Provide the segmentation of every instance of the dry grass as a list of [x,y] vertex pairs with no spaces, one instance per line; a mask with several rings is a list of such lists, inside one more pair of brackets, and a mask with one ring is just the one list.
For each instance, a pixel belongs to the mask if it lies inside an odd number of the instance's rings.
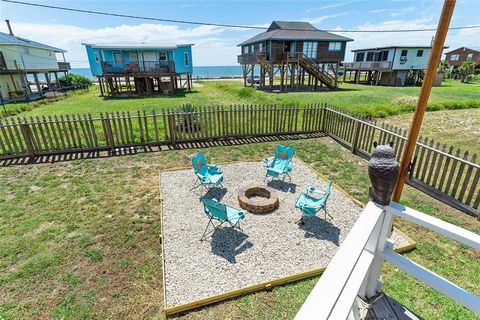
[[[425,137],[434,138],[436,142],[445,143],[448,147],[452,145],[456,148],[461,148],[462,151],[469,151],[470,154],[475,153],[480,157],[480,109],[463,109],[461,110],[445,110],[426,113],[422,125],[420,134]],[[404,114],[383,119],[380,121],[400,127],[404,129],[409,129],[412,117],[412,114]]]

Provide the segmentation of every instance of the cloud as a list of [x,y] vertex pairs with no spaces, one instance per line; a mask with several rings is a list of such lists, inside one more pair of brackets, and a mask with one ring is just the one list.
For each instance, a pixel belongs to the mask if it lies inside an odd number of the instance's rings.
[[184,4],[179,7],[183,8],[193,7],[196,5],[190,4]]
[[345,16],[350,14],[350,12],[345,12],[341,13],[329,15],[327,15],[311,18],[305,18],[301,20],[304,21],[308,22],[312,24],[317,24],[322,22],[325,20],[342,16]]
[[399,9],[397,8],[393,9],[387,8],[376,9],[368,11],[368,13],[372,14],[385,13],[390,13],[388,14],[392,17],[395,17],[403,15],[415,11],[415,7],[413,6],[404,8]]
[[66,59],[71,62],[73,67],[89,67],[85,50],[81,43],[100,43],[104,44],[131,43],[173,44],[186,43],[193,43],[193,58],[195,65],[231,65],[236,64],[236,55],[240,53],[236,45],[241,39],[225,35],[227,31],[234,32],[235,30],[212,26],[203,26],[183,28],[175,25],[155,24],[122,25],[95,29],[91,29],[70,25],[49,23],[45,24],[29,23],[15,23],[14,28],[15,34],[29,39],[67,50]]
[[351,4],[362,1],[363,0],[351,0],[353,1],[338,2],[327,5],[322,6],[320,7],[307,9],[307,10],[304,12],[309,13],[326,9],[343,6]]

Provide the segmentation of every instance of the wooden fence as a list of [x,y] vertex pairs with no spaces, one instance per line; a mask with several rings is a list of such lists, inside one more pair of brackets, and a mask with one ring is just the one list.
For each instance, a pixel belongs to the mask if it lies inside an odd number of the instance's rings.
[[[407,183],[416,188],[462,211],[474,216],[479,216],[480,190],[479,180],[480,176],[480,165],[476,163],[477,159],[477,154],[470,155],[468,151],[463,152],[459,149],[452,146],[448,147],[431,139],[420,137],[416,145],[414,156],[409,172]],[[404,145],[407,139],[407,131],[391,125],[377,125],[376,121],[369,120],[329,106],[325,108],[326,133],[342,145],[349,149],[355,154],[369,160],[373,147],[373,142],[376,141],[382,144],[393,142],[396,159],[400,160],[404,149]]]
[[[186,105],[181,109],[191,111],[170,110],[166,109],[161,112],[115,112],[93,117],[89,114],[85,115],[69,115],[33,117],[19,117],[0,120],[0,159],[31,157],[78,152],[108,151],[114,153],[120,148],[169,145],[186,142],[311,133],[326,133],[353,153],[369,160],[374,140],[381,144],[393,142],[397,160],[401,159],[407,132],[391,125],[379,125],[374,121],[323,104],[312,104],[304,107],[292,106],[219,106],[193,109]],[[480,192],[479,188],[480,166],[476,164],[477,156],[447,146],[426,138],[419,138],[407,183],[444,202],[474,216],[479,216]]]

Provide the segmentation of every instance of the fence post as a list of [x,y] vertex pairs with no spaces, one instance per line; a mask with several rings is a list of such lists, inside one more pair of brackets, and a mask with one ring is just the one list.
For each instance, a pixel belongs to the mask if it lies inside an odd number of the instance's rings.
[[103,119],[105,126],[104,126],[106,131],[105,134],[105,135],[107,138],[107,142],[110,146],[111,150],[111,153],[114,153],[115,145],[111,126],[110,119],[107,112],[106,118]]
[[324,103],[322,106],[322,125],[321,129],[323,133],[325,133],[326,119],[327,112],[326,107],[326,106]]
[[358,119],[355,119],[354,134],[352,140],[352,141],[351,151],[354,155],[357,147],[359,135],[361,123]]
[[20,124],[21,131],[27,147],[27,152],[29,157],[32,159],[35,157],[35,152],[32,141],[32,136],[30,128],[28,124],[24,123]]

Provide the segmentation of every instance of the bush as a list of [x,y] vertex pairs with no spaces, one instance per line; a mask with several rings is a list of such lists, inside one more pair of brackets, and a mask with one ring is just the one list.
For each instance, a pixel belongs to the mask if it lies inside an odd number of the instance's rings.
[[72,73],[70,73],[66,76],[67,77],[63,76],[59,78],[59,82],[63,85],[69,85],[67,84],[74,85],[81,85],[81,84],[90,86],[91,84],[92,86],[92,81],[88,78],[81,75],[76,74]]
[[237,95],[241,98],[248,98],[252,96],[255,92],[256,89],[252,88],[242,88],[238,90]]

